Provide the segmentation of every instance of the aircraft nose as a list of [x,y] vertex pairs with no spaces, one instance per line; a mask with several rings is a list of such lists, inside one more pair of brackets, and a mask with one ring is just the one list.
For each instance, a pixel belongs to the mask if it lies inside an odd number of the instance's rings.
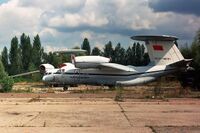
[[42,81],[45,82],[52,82],[54,78],[54,76],[52,75],[45,75],[44,77],[43,75]]

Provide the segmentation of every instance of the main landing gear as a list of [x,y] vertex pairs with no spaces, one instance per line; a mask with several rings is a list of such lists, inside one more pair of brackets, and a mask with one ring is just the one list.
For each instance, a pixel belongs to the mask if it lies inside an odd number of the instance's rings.
[[64,91],[67,91],[68,90],[68,86],[66,84],[63,88]]

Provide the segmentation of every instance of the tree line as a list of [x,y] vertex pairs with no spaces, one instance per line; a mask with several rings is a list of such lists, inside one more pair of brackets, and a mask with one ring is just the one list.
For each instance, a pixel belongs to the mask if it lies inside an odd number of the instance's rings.
[[102,50],[97,47],[95,47],[91,50],[88,39],[86,38],[85,38],[82,44],[81,48],[87,51],[86,54],[89,55],[98,55],[106,57],[111,58],[111,62],[116,63],[122,64],[125,65],[132,65],[137,66],[146,65],[148,64],[150,60],[149,59],[148,53],[145,52],[145,48],[144,45],[140,44],[139,42],[135,43],[134,42],[132,46],[129,46],[126,50],[124,47],[123,48],[119,42],[115,47],[113,46],[111,41],[110,41],[106,44],[104,46],[103,50]]
[[193,67],[194,67],[198,75],[200,75],[200,28],[196,33],[196,34],[192,43],[191,44],[191,45],[186,44],[186,46],[182,48],[181,49],[181,53],[183,54],[184,58],[189,59],[193,59],[193,61],[191,65]]
[[[9,51],[6,46],[3,49],[1,56],[2,63],[6,71],[10,75],[12,75],[24,72],[32,71],[33,70],[37,70],[40,64],[44,63],[48,63],[52,64],[56,67],[65,62],[70,62],[70,55],[63,54],[59,55],[52,52],[48,53],[44,52],[44,48],[42,47],[39,35],[36,35],[33,39],[32,44],[30,37],[24,33],[20,36],[20,40],[16,36],[11,39],[10,47]],[[146,65],[150,62],[149,58],[148,53],[145,52],[145,48],[143,44],[136,42],[127,48],[125,48],[119,43],[114,46],[111,41],[105,44],[102,49],[95,47],[91,48],[89,41],[86,37],[80,46],[74,47],[75,49],[79,49],[79,48],[83,49],[87,51],[85,55],[98,55],[107,57],[111,58],[111,62],[126,65],[132,65],[137,66]],[[192,66],[200,73],[200,29],[196,35],[191,45],[187,47],[181,48],[181,51],[184,57],[189,59],[191,58],[194,60]]]
[[[64,62],[70,62],[70,55],[63,54],[59,55],[52,52],[46,53],[42,47],[39,35],[37,35],[33,38],[33,42],[31,43],[30,37],[24,33],[23,33],[18,40],[16,36],[11,39],[10,48],[4,47],[1,53],[0,68],[0,87],[0,91],[6,92],[12,89],[13,81],[14,80],[7,75],[14,75],[19,73],[37,70],[40,64],[45,63],[50,63],[56,67],[60,64]],[[125,65],[132,65],[137,66],[146,65],[150,62],[148,54],[145,51],[145,46],[137,42],[133,44],[127,48],[122,47],[120,43],[115,46],[114,47],[111,41],[110,41],[103,46],[102,50],[95,46],[92,50],[89,41],[86,37],[79,48],[79,46],[73,48],[77,49],[81,48],[87,51],[85,55],[98,55],[107,57],[111,58],[111,62],[117,63]],[[198,83],[200,80],[200,30],[198,30],[191,45],[187,45],[187,47],[181,48],[181,52],[186,59],[193,59],[191,66],[195,68],[196,72],[195,71],[196,77]],[[40,79],[40,75],[39,78],[37,76],[37,80]]]
[[18,74],[20,73],[29,71],[37,69],[38,67],[42,62],[43,55],[44,51],[41,45],[40,39],[39,35],[36,35],[33,40],[33,44],[31,44],[31,42],[30,37],[26,35],[23,33],[20,38],[20,40],[18,40],[18,38],[16,36],[11,39],[10,49],[8,51],[7,47],[4,47],[1,55],[2,61],[3,64],[5,69],[9,74],[10,75]]
[[[16,36],[11,39],[10,48],[4,47],[2,52],[1,55],[1,59],[6,72],[10,75],[13,75],[21,73],[30,71],[37,70],[40,64],[45,63],[49,63],[55,66],[56,68],[60,64],[64,62],[69,62],[70,60],[70,55],[61,54],[61,55],[56,54],[52,52],[48,53],[44,52],[44,48],[42,47],[39,35],[36,35],[33,39],[33,43],[31,43],[31,40],[29,36],[24,33],[20,36],[20,40]],[[111,58],[111,62],[117,63],[125,65],[133,65],[138,66],[143,65],[147,65],[149,61],[149,58],[147,53],[145,53],[145,47],[139,43],[135,43],[131,46],[129,46],[126,50],[119,42],[114,48],[111,41],[110,41],[104,46],[103,50],[102,50],[97,47],[91,48],[89,41],[86,37],[83,41],[81,46],[74,47],[75,49],[79,49],[80,47],[86,51],[85,55],[97,55],[104,56],[110,58]]]

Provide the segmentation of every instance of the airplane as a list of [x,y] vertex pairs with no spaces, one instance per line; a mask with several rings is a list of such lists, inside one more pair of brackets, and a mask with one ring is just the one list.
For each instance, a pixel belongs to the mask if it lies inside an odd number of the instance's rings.
[[47,64],[42,64],[40,67],[40,71],[47,74],[45,74],[42,79],[43,82],[53,84],[57,84],[63,86],[63,90],[68,90],[68,86],[73,86],[81,84],[91,85],[110,86],[108,87],[117,86],[131,86],[148,83],[154,81],[163,76],[179,72],[186,69],[189,62],[191,62],[191,59],[185,59],[182,55],[174,42],[178,40],[178,38],[174,36],[170,36],[164,35],[160,36],[154,35],[142,35],[140,36],[132,36],[131,39],[138,41],[144,41],[150,58],[150,63],[146,66],[134,67],[136,66],[127,66],[115,63],[110,63],[111,59],[106,57],[98,56],[72,56],[72,63],[63,63],[61,68],[55,69],[53,65]]

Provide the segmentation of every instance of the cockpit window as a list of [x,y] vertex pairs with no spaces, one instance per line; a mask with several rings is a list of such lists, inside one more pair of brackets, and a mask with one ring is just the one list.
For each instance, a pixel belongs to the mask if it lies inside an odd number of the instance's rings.
[[61,74],[61,69],[60,69],[54,74]]

